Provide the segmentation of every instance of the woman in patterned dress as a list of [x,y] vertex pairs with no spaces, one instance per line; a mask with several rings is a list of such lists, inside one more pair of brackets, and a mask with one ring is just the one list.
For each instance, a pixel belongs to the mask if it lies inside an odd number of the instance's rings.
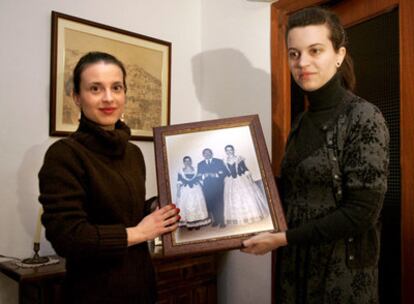
[[228,171],[224,181],[224,216],[225,224],[247,224],[257,222],[262,220],[269,215],[266,205],[265,197],[260,189],[253,180],[252,176],[246,165],[243,157],[235,154],[234,148],[232,145],[228,145],[224,148],[227,155],[224,161]]
[[346,49],[346,34],[336,15],[322,8],[307,8],[292,15],[287,24],[286,39],[288,50],[288,61],[293,78],[309,99],[309,108],[294,122],[287,144],[281,172],[281,190],[289,228],[286,232],[264,233],[245,241],[243,251],[255,254],[262,254],[281,247],[278,254],[276,297],[278,303],[378,303],[378,269],[380,224],[379,217],[387,184],[389,135],[385,120],[377,107],[350,92],[355,82],[351,60]]
[[200,182],[200,178],[197,174],[197,170],[192,165],[192,158],[186,155],[183,159],[184,166],[178,174],[177,185],[177,206],[179,206],[181,214],[181,218],[179,222],[179,227],[186,227],[190,229],[196,228],[197,229],[203,226],[209,225],[212,221],[209,217],[204,196]]

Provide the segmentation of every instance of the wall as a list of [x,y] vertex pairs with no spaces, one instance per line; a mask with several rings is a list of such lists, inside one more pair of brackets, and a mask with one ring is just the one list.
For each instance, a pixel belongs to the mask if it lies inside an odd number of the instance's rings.
[[[244,0],[202,0],[202,53],[193,59],[193,64],[201,67],[201,87],[196,89],[202,108],[202,119],[209,119],[252,114],[259,114],[269,150],[271,146],[271,100],[270,77],[270,3],[251,2]],[[222,255],[219,265],[218,292],[219,296],[219,303],[270,303],[271,293],[270,254],[260,257],[244,254],[236,250]]]
[[[57,138],[50,138],[48,134],[49,108],[49,85],[51,14],[52,10],[75,16],[172,42],[172,88],[171,92],[172,108],[172,123],[177,123],[198,120],[201,112],[195,91],[192,74],[191,58],[201,51],[200,1],[188,0],[125,0],[118,2],[103,0],[73,1],[39,0],[35,1],[17,0],[0,0],[0,64],[1,68],[0,79],[1,88],[0,93],[1,106],[0,117],[2,124],[0,131],[0,254],[24,258],[32,255],[32,243],[38,207],[37,198],[38,194],[37,175],[46,149]],[[156,195],[155,170],[152,143],[138,142],[144,153],[148,169],[148,195]],[[17,284],[0,274],[0,303],[8,304],[17,302]],[[46,241],[42,241],[42,255],[54,252]],[[192,108],[190,115],[184,109]]]
[[[39,0],[35,1],[15,0],[0,0],[0,65],[2,69],[0,75],[1,127],[0,134],[0,254],[22,258],[32,256],[32,243],[38,206],[37,174],[47,147],[58,138],[48,137],[49,110],[50,18],[52,10],[75,16],[172,42],[172,82],[171,99],[172,103],[171,122],[175,123],[259,113],[268,147],[271,141],[270,110],[270,76],[269,33],[270,11],[268,3],[256,3],[243,0],[127,0],[116,2],[106,0],[72,1]],[[219,303],[270,303],[270,256],[254,257],[234,251],[222,256],[220,262]],[[152,143],[136,142],[144,152],[148,170],[147,190],[148,196],[156,194],[155,169]],[[17,304],[17,284],[0,274],[0,304]],[[41,254],[50,254],[54,251],[43,237]]]

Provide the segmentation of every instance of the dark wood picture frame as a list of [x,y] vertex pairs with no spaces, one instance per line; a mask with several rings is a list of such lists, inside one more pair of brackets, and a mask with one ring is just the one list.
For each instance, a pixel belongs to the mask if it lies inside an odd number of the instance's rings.
[[[257,222],[247,224],[241,223],[229,224],[227,220],[225,227],[215,226],[211,223],[199,229],[180,227],[177,231],[163,236],[163,247],[165,255],[177,255],[227,250],[241,248],[243,240],[257,233],[268,231],[285,231],[287,228],[284,215],[274,177],[262,129],[257,115],[237,117],[190,123],[154,128],[154,137],[156,161],[157,181],[160,207],[164,206],[170,203],[175,203],[178,191],[174,189],[178,185],[177,178],[184,157],[189,156],[194,160],[193,168],[201,168],[200,164],[204,162],[203,151],[207,148],[213,151],[213,158],[225,159],[225,145],[232,145],[239,158],[244,160],[254,188],[260,192],[265,202],[265,217]],[[206,186],[205,177],[200,170],[193,173],[200,178],[200,189]],[[230,187],[228,181],[223,177],[223,192],[226,193],[226,187]],[[223,199],[223,207],[227,201]]]
[[169,42],[68,15],[52,11],[51,62],[50,97],[50,136],[66,136],[76,130],[78,123],[79,111],[72,100],[72,90],[71,73],[79,58],[90,51],[100,51],[110,53],[123,62],[127,71],[127,102],[124,115],[124,120],[131,129],[131,139],[149,141],[153,140],[152,127],[168,125],[170,118],[171,51],[171,43]]

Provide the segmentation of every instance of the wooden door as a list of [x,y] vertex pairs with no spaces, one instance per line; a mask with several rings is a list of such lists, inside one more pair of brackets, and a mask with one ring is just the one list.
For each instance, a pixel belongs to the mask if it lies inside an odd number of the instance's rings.
[[401,278],[395,278],[401,280],[401,291],[402,303],[414,303],[414,294],[410,289],[414,284],[414,176],[413,172],[414,166],[414,128],[412,124],[414,116],[414,103],[411,99],[414,94],[414,78],[411,70],[414,66],[414,0],[336,0],[332,1],[310,0],[296,1],[280,0],[272,4],[271,11],[272,16],[271,23],[272,87],[272,150],[273,168],[276,175],[280,173],[280,163],[283,155],[284,147],[290,129],[291,117],[291,87],[285,43],[285,26],[288,15],[302,8],[314,5],[329,5],[330,9],[337,13],[345,27],[354,26],[394,9],[398,9],[399,29],[399,67],[400,127],[399,133],[400,137],[399,147],[400,155],[401,193],[401,232],[394,237],[401,237]]

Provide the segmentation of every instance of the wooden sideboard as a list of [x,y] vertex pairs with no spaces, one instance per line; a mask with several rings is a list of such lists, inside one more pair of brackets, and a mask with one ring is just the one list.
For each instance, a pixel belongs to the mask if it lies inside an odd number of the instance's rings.
[[171,304],[175,303],[186,304],[212,304],[217,303],[217,295],[216,288],[217,284],[216,275],[216,256],[211,255],[205,255],[182,257],[171,257],[173,258],[162,257],[153,259],[157,277],[157,282],[159,299],[158,304]]
[[59,259],[59,263],[50,265],[42,266],[34,268],[24,268],[17,266],[14,261],[0,262],[0,272],[4,274],[18,283],[18,296],[20,304],[38,304],[42,303],[52,304],[59,303],[59,297],[61,284],[65,274],[65,259],[53,255],[53,259]]
[[[158,304],[212,304],[217,303],[217,293],[216,258],[215,254],[186,256],[180,257],[164,257],[157,245],[155,252],[152,254],[154,266],[156,271],[159,299]],[[53,257],[59,259],[59,263],[35,268],[22,268],[17,266],[14,261],[0,262],[0,272],[19,283],[19,304],[52,304],[59,303],[59,297],[61,288],[61,284],[65,275],[65,259],[58,257]]]

